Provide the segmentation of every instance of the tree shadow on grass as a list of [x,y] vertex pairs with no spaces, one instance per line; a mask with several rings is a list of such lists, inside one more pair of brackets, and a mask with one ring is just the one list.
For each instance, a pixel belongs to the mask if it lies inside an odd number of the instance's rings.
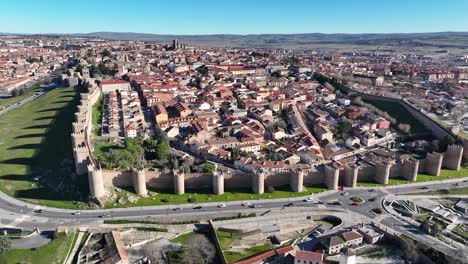
[[38,149],[40,148],[42,144],[22,144],[24,145],[19,145],[12,147],[8,148],[8,150],[23,149]]
[[51,125],[35,125],[31,126],[25,127],[22,129],[45,129],[50,128]]
[[64,108],[60,107],[57,107],[59,108],[51,108],[38,111],[39,113],[48,112],[55,112],[60,111]]
[[32,158],[11,158],[13,159],[8,159],[0,161],[0,163],[4,164],[21,165],[31,165],[32,160],[30,159]]
[[[20,138],[37,137],[44,137],[41,144],[26,144],[13,147],[10,149],[32,149],[37,150],[34,156],[30,158],[25,158],[21,157],[8,159],[0,161],[0,164],[14,164],[27,166],[29,172],[35,172],[42,177],[40,181],[34,181],[25,174],[22,178],[26,181],[37,184],[37,188],[26,189],[22,190],[16,190],[15,197],[19,198],[58,201],[86,201],[89,194],[87,175],[80,175],[72,177],[73,172],[75,171],[73,157],[71,141],[72,124],[79,100],[79,93],[75,93],[71,101],[59,108],[53,108],[40,111],[40,112],[53,111],[57,111],[55,116],[49,125],[34,125],[22,128],[25,129],[46,129],[45,133],[32,134],[19,136]],[[19,179],[18,175],[5,175],[0,177],[6,179],[15,180]]]
[[54,104],[65,104],[70,102],[66,100],[63,100],[61,101],[52,102],[51,105]]
[[17,136],[14,138],[17,139],[33,138],[41,137],[43,137],[46,135],[43,133],[38,133],[34,134],[28,134]]
[[41,117],[34,119],[35,121],[44,120],[51,120],[55,118],[55,116],[43,116],[45,117]]
[[14,181],[27,181],[28,179],[26,175],[14,174],[7,174],[9,175],[4,175],[0,176],[0,179]]

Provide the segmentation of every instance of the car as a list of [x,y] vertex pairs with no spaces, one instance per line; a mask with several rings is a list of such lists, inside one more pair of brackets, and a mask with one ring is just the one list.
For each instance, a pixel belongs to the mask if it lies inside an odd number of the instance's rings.
[[352,202],[351,205],[354,206],[358,206],[360,204],[356,202]]
[[313,198],[311,197],[306,198],[304,201],[307,202],[312,202],[313,200]]
[[374,212],[376,214],[383,214],[384,212],[385,211],[381,208],[375,208],[370,211]]
[[36,209],[35,211],[34,209],[34,213],[43,213],[43,209]]
[[326,203],[322,201],[319,201],[320,202],[316,203],[322,205]]
[[226,206],[226,204],[222,203],[223,204],[219,204],[218,207],[219,208],[225,208]]
[[322,234],[318,231],[316,230],[312,232],[312,236],[316,238],[320,236]]
[[172,210],[177,211],[179,211],[183,209],[181,207],[177,207]]
[[462,184],[459,182],[454,184],[456,186],[460,186]]
[[372,202],[376,200],[376,198],[371,198],[367,200],[370,202]]
[[193,208],[193,209],[198,210],[198,209],[202,209],[202,206],[196,206],[194,207]]
[[373,189],[369,189],[368,192],[373,192],[375,190]]
[[249,206],[252,204],[249,202],[242,202],[242,204],[240,205],[245,206]]
[[255,204],[254,203],[253,208],[260,208],[263,206],[260,204]]
[[342,205],[342,203],[338,201],[334,201],[328,204],[333,205],[339,205],[337,206]]
[[73,215],[80,215],[80,211],[76,211],[71,214]]
[[421,189],[426,190],[430,188],[426,186],[421,187],[418,189]]
[[287,207],[291,207],[295,206],[295,204],[291,202],[285,205]]
[[340,194],[344,196],[350,195],[349,194],[348,192],[344,192]]
[[99,218],[107,218],[111,216],[110,214],[105,214],[103,215],[99,215]]

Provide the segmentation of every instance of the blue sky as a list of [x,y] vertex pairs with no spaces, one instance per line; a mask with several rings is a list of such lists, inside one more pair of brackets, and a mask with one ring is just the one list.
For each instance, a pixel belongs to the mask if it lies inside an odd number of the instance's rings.
[[211,34],[308,33],[317,32],[326,33],[376,33],[409,32],[468,31],[468,0],[304,0],[198,0],[194,1],[184,0],[59,0],[1,0],[0,5],[0,32],[25,33],[83,33],[101,31],[155,33],[160,34]]

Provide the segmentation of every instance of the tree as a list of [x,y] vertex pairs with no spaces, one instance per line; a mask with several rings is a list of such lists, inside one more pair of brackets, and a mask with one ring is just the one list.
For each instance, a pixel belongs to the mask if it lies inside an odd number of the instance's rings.
[[429,221],[427,220],[425,220],[421,223],[420,228],[423,230],[427,233],[429,233],[431,229],[431,226]]
[[177,157],[176,156],[172,156],[170,159],[170,164],[169,164],[171,169],[178,169],[179,167],[179,162]]
[[154,139],[150,138],[146,140],[145,141],[143,146],[145,151],[151,153],[155,153],[157,149],[158,141]]
[[341,121],[338,128],[341,133],[349,133],[352,129],[352,124],[350,122],[346,121]]
[[216,171],[216,165],[210,162],[206,161],[202,164],[202,169],[201,167],[202,172],[208,173],[212,173],[215,169]]
[[409,133],[411,129],[411,125],[403,123],[399,123],[401,124],[397,124],[399,125],[397,126],[400,131],[404,133]]
[[4,255],[10,250],[11,246],[11,241],[8,237],[2,236],[0,236],[0,254],[3,255]]
[[436,237],[440,235],[442,231],[440,226],[437,224],[433,224],[431,229],[430,232],[431,235]]
[[78,64],[75,69],[76,71],[77,72],[81,74],[82,74],[83,66],[80,64]]
[[110,57],[111,56],[111,52],[108,50],[106,49],[100,54],[104,57]]
[[211,263],[214,259],[216,254],[216,250],[212,243],[203,235],[197,235],[189,241],[182,254],[182,259],[181,263],[192,264],[202,264]]
[[208,74],[209,70],[207,66],[203,65],[199,67],[196,70],[197,72],[203,76],[208,76]]
[[167,157],[167,153],[170,148],[169,142],[165,141],[157,144],[155,154],[156,159],[161,160],[165,160]]

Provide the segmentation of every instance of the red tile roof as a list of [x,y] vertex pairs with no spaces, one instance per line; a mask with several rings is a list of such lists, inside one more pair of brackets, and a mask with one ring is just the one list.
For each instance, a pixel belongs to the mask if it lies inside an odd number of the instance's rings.
[[296,259],[304,261],[316,263],[316,262],[321,263],[322,263],[323,259],[323,253],[317,252],[307,251],[297,250],[296,252],[295,259]]

